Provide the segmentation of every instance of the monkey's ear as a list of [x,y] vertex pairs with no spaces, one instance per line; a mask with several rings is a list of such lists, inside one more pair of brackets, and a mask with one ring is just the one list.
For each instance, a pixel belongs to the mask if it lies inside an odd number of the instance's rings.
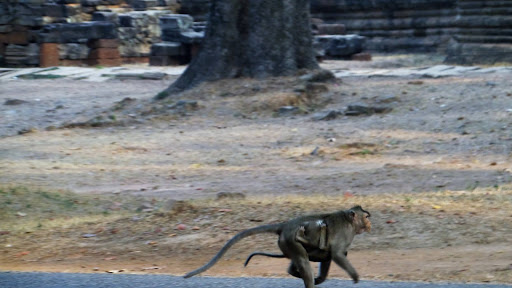
[[356,213],[352,210],[349,211],[349,216],[351,220],[352,221],[353,221],[356,215]]

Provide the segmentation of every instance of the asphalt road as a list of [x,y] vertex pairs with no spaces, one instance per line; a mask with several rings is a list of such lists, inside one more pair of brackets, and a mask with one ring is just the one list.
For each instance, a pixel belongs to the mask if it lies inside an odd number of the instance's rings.
[[[0,272],[0,288],[83,288],[87,287],[102,288],[120,288],[124,287],[149,288],[199,288],[242,288],[246,287],[255,288],[268,288],[272,287],[287,288],[300,288],[304,287],[301,280],[288,278],[227,278],[195,277],[188,279],[184,279],[180,277],[164,275],[107,274],[38,273],[5,272]],[[390,287],[399,288],[512,288],[512,285],[438,283],[392,282],[362,281],[356,285],[347,280],[340,280],[330,279],[317,287],[322,288],[348,287],[361,288],[386,288]]]

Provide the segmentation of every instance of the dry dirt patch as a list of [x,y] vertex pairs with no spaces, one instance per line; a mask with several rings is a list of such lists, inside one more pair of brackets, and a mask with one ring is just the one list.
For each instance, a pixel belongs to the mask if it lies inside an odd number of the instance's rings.
[[[512,251],[508,241],[511,237],[512,193],[510,189],[480,189],[470,192],[445,192],[413,194],[385,194],[370,196],[311,196],[253,197],[242,199],[175,201],[118,195],[112,196],[92,196],[61,192],[51,192],[20,187],[3,187],[0,191],[3,224],[0,239],[0,269],[81,272],[91,272],[160,273],[182,274],[204,264],[230,237],[244,229],[265,223],[276,223],[302,214],[331,211],[361,203],[372,213],[373,228],[371,234],[364,234],[357,237],[349,254],[350,259],[365,279],[431,280],[511,283],[512,275],[509,256]],[[233,248],[219,264],[205,274],[239,276],[244,275],[285,276],[285,261],[257,258],[246,268],[242,269],[244,258],[254,250],[277,252],[276,237],[272,235],[261,235],[244,240]],[[346,278],[345,273],[336,267],[331,275]]]

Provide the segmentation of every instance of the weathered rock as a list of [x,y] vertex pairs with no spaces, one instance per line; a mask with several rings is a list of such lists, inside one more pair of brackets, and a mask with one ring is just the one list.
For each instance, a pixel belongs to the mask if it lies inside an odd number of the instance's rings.
[[7,65],[14,66],[33,66],[39,64],[39,44],[32,43],[28,45],[13,45],[15,44],[8,45],[5,49],[5,61]]
[[365,103],[359,102],[357,103],[349,104],[345,112],[345,115],[349,116],[370,115],[377,113],[386,113],[392,111],[392,107],[386,106],[370,105]]
[[331,58],[339,58],[348,57],[354,54],[362,52],[364,48],[366,38],[361,36],[351,34],[353,35],[333,35],[315,36],[314,41],[314,45],[318,56],[322,57]]
[[119,22],[120,22],[118,14],[113,12],[99,11],[92,13],[92,21],[103,21],[110,22],[116,25],[117,26],[119,26]]
[[148,8],[157,7],[159,3],[158,2],[157,0],[135,0],[132,2],[132,6],[135,10],[142,11],[140,10],[145,10]]
[[160,23],[162,34],[162,40],[169,42],[179,42],[189,44],[200,44],[204,36],[204,32],[196,32],[193,28],[193,18],[188,15],[175,14],[171,15],[165,15],[160,18]]
[[160,72],[145,72],[143,73],[122,73],[116,74],[113,76],[117,79],[126,80],[160,80],[164,79],[167,75],[166,73]]
[[330,110],[328,111],[321,112],[315,113],[312,117],[312,119],[315,121],[325,121],[332,120],[336,118],[340,115],[343,114],[338,111],[334,110]]
[[72,43],[68,43],[66,44],[59,44],[59,59],[67,59],[74,60],[83,59],[87,59],[90,51],[89,47],[85,44]]
[[276,111],[278,112],[280,116],[284,116],[297,113],[299,112],[299,108],[295,106],[282,106]]
[[102,21],[96,21],[92,22],[48,24],[44,27],[39,34],[39,40],[44,43],[85,43],[92,39],[113,39],[117,38],[117,33],[115,25],[113,23]]
[[160,42],[162,43],[157,43],[152,45],[151,48],[151,56],[181,56],[185,55],[185,53],[184,48],[182,44],[177,42]]
[[25,104],[30,102],[24,100],[18,99],[7,99],[4,103],[4,105],[11,106]]
[[344,35],[346,32],[346,28],[344,24],[318,24],[320,25],[316,25],[317,36],[318,35]]
[[382,95],[384,96],[379,96],[375,98],[375,102],[378,103],[390,103],[399,101],[399,98],[397,96],[393,95]]

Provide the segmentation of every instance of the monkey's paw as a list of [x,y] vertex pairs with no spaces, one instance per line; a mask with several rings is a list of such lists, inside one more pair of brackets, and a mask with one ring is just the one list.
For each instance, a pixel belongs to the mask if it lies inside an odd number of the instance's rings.
[[354,283],[355,284],[359,282],[359,275],[357,274],[352,276]]

